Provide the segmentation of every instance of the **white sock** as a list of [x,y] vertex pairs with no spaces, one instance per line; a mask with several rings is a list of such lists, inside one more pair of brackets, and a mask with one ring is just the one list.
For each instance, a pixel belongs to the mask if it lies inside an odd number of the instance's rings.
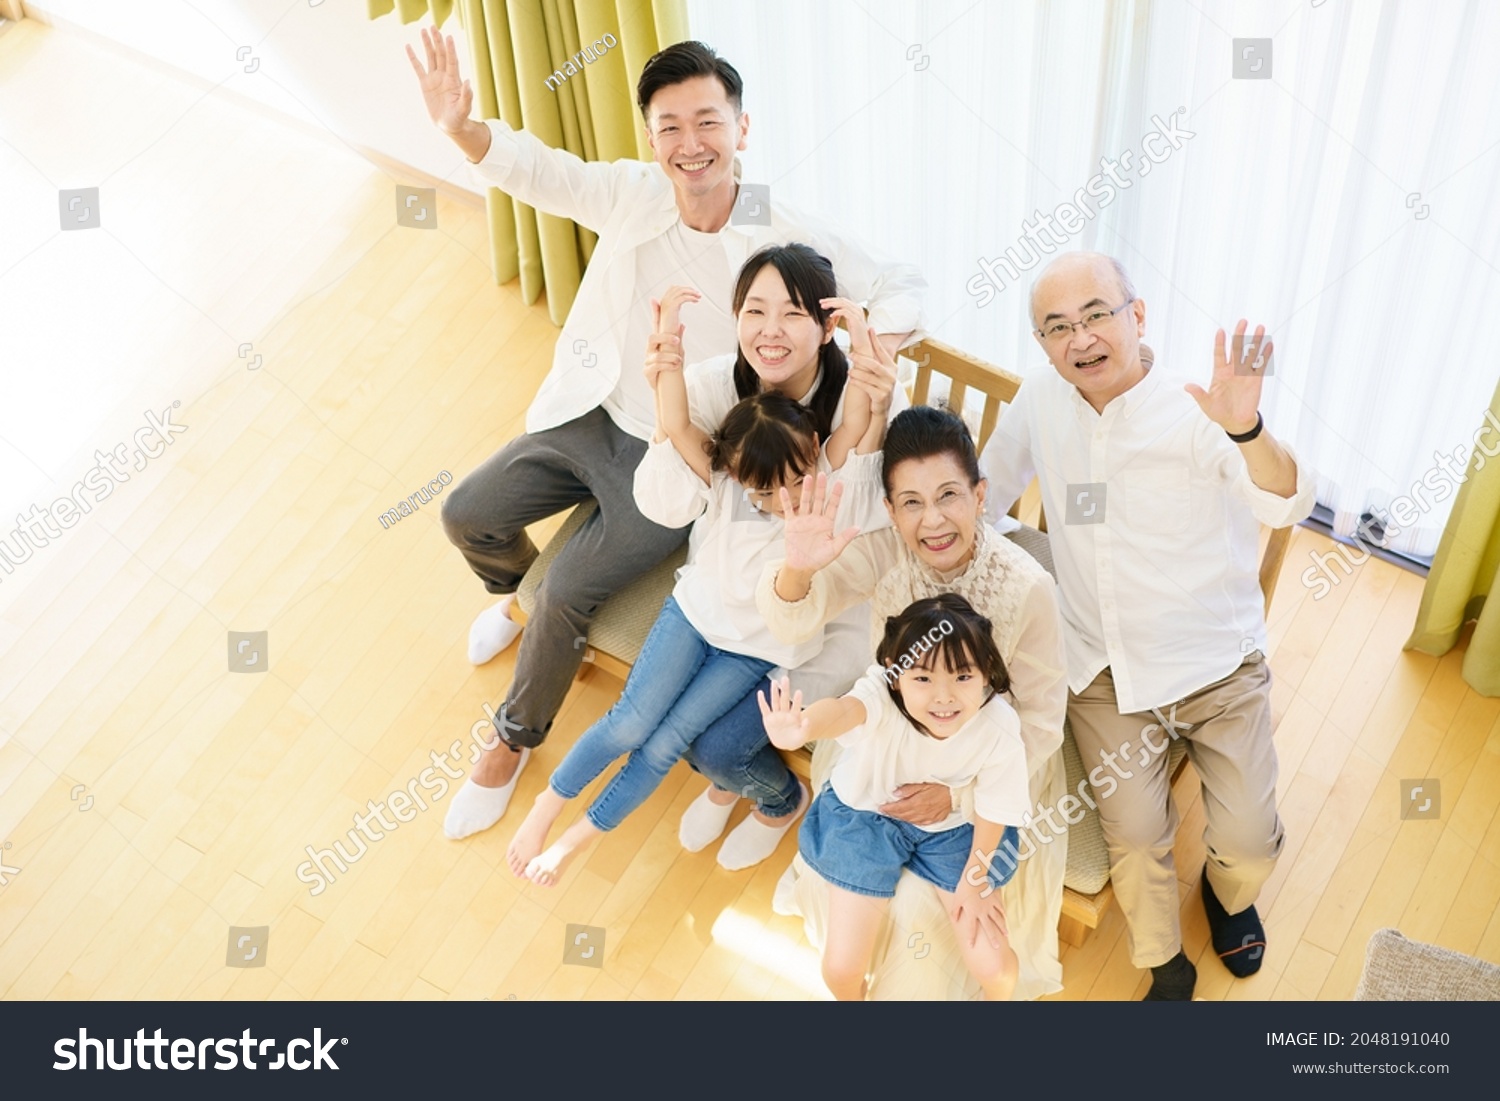
[[469,659],[475,665],[483,665],[491,660],[510,645],[521,632],[522,627],[510,619],[509,612],[515,596],[510,594],[478,615],[471,626],[468,645]]
[[772,855],[782,838],[806,809],[809,802],[808,788],[799,781],[801,799],[795,812],[778,821],[777,826],[767,826],[751,815],[732,831],[721,846],[717,859],[720,866],[732,871],[751,867]]
[[697,798],[683,814],[679,828],[679,839],[683,848],[689,852],[701,851],[720,837],[726,827],[737,800],[721,806],[710,800],[710,794],[715,788],[711,787]]
[[445,835],[450,839],[459,840],[487,829],[496,824],[505,813],[530,755],[530,748],[522,748],[516,771],[509,782],[501,787],[487,787],[479,785],[471,778],[466,780],[455,796],[447,811],[444,824]]

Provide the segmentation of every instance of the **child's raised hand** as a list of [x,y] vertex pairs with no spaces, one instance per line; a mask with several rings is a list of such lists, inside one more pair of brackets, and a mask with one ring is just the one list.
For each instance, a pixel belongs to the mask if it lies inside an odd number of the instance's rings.
[[681,333],[680,312],[683,305],[700,301],[702,296],[698,291],[690,287],[674,285],[668,288],[659,301],[653,299],[653,330],[658,333]]
[[769,705],[764,692],[757,692],[757,698],[768,739],[778,748],[794,749],[806,744],[809,724],[808,718],[802,706],[802,695],[800,690],[794,693],[790,690],[789,677],[783,676],[780,680],[771,682],[771,697]]
[[896,363],[891,355],[869,330],[865,312],[857,303],[845,298],[834,297],[821,300],[821,304],[835,316],[843,318],[850,335],[849,372],[849,384],[869,394],[873,414],[883,415],[888,411],[897,378]]
[[844,486],[836,481],[832,489],[828,490],[826,473],[819,472],[814,476],[805,477],[801,485],[798,503],[794,503],[789,492],[784,486],[779,490],[784,518],[786,566],[794,570],[816,572],[834,561],[861,531],[856,525],[838,533],[834,526]]
[[888,412],[898,377],[895,359],[880,341],[871,339],[865,352],[851,349],[848,385],[855,386],[869,395],[872,414],[882,417]]
[[820,300],[820,304],[834,317],[838,317],[844,320],[850,336],[851,353],[868,350],[871,340],[864,310],[856,303],[849,299],[840,297],[831,297]]
[[679,320],[681,307],[687,303],[699,301],[702,295],[691,287],[671,286],[659,300],[651,299],[653,323],[644,363],[644,373],[649,385],[655,390],[659,375],[666,371],[680,371],[683,367],[683,336],[686,328]]

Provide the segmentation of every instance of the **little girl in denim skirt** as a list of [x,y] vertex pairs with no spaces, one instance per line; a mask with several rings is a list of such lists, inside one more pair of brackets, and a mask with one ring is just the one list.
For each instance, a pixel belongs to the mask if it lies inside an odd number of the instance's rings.
[[[1003,909],[996,889],[1014,874],[1017,830],[1028,809],[1027,768],[1018,715],[1004,697],[1010,680],[993,638],[992,624],[959,595],[948,593],[917,601],[887,621],[876,664],[844,697],[819,702],[806,709],[785,678],[772,685],[770,701],[760,698],[768,738],[780,749],[795,749],[814,739],[835,738],[845,749],[802,825],[799,837],[802,858],[832,886],[822,975],[837,999],[863,999],[872,952],[903,868],[936,886],[953,924],[963,958],[989,1000],[1008,1000],[1015,983],[1018,963],[1007,939]],[[973,822],[957,809],[940,822],[919,826],[878,813],[898,786],[934,782],[959,790],[973,784]]]

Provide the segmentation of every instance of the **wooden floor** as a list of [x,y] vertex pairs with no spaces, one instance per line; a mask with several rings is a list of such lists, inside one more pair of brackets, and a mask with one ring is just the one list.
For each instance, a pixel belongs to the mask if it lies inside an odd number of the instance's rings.
[[[394,228],[393,179],[331,142],[322,147],[239,107],[46,28],[24,23],[0,39],[0,75],[34,115],[0,134],[39,166],[60,164],[93,139],[139,156],[105,194],[143,197],[114,233],[141,254],[140,287],[158,313],[103,287],[94,306],[115,352],[106,363],[71,353],[82,334],[62,314],[13,316],[0,339],[52,344],[47,370],[75,372],[80,394],[125,377],[116,406],[35,502],[55,499],[147,409],[182,401],[174,419],[190,429],[66,534],[0,582],[0,864],[19,869],[0,890],[0,991],[5,998],[770,999],[826,997],[799,921],[772,915],[769,900],[795,842],[757,869],[731,874],[677,846],[676,821],[702,785],[685,767],[555,889],[519,886],[502,865],[507,825],[460,844],[441,835],[445,799],[388,834],[316,897],[294,872],[308,854],[343,838],[367,803],[408,785],[503,693],[514,651],[477,670],[464,657],[467,624],[489,599],[442,534],[435,503],[385,531],[376,517],[445,469],[459,478],[521,428],[525,402],[543,375],[556,334],[542,310],[490,281],[481,210],[439,198],[439,233]],[[1287,559],[1271,622],[1286,851],[1262,900],[1271,942],[1261,974],[1237,983],[1212,959],[1196,886],[1182,884],[1185,935],[1204,998],[1348,999],[1371,932],[1386,927],[1500,962],[1500,701],[1477,697],[1459,678],[1460,651],[1439,660],[1400,651],[1419,601],[1420,578],[1372,560],[1317,602],[1297,579],[1328,541],[1299,529]],[[1065,998],[1138,998],[1146,979],[1129,965],[1117,908],[1085,946],[1064,954]],[[580,680],[519,788],[524,806],[578,733],[607,707],[619,685],[599,673]],[[1202,865],[1202,806],[1190,771],[1178,791],[1184,819],[1177,867],[1191,880]],[[268,631],[268,671],[226,673],[227,631]],[[1441,780],[1441,818],[1401,821],[1399,781],[1426,776]],[[225,966],[230,926],[270,926],[262,967]],[[604,929],[603,968],[563,964],[567,925]],[[329,232],[313,234],[273,204],[290,171]],[[0,278],[0,294],[13,301],[49,254],[78,244],[69,233]],[[99,112],[28,91],[60,81],[101,103]],[[235,352],[244,340],[266,357],[254,371]],[[172,128],[191,127],[193,142],[173,144]]]

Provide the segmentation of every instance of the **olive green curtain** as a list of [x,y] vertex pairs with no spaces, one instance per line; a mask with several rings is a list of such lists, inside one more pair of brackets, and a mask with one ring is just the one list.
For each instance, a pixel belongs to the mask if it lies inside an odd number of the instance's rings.
[[[1500,696],[1500,599],[1493,606],[1486,603],[1500,572],[1500,457],[1488,458],[1476,449],[1442,536],[1424,590],[1415,628],[1405,647],[1440,656],[1454,647],[1466,622],[1478,620],[1461,666],[1464,680],[1481,695]],[[1500,387],[1491,401],[1489,424],[1500,423]],[[1490,447],[1488,435],[1483,446]]]
[[[481,118],[500,118],[514,129],[524,129],[554,148],[564,148],[587,160],[650,159],[634,97],[635,84],[646,61],[663,47],[688,38],[686,0],[366,0],[371,19],[396,11],[404,24],[430,15],[438,27],[455,12],[471,47],[463,72],[475,89],[475,110]],[[570,309],[595,236],[566,219],[540,214],[491,187],[486,196],[494,277],[498,284],[519,276],[523,301],[533,303],[545,288],[552,322],[561,325]],[[545,79],[608,32],[619,42],[554,88]]]

